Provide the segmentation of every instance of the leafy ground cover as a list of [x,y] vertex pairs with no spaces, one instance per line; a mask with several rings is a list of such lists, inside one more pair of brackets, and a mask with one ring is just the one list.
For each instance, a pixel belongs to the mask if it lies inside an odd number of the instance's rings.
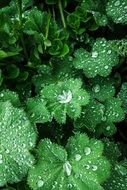
[[5,190],[127,190],[127,80],[127,0],[43,0],[8,0],[0,1],[0,189]]

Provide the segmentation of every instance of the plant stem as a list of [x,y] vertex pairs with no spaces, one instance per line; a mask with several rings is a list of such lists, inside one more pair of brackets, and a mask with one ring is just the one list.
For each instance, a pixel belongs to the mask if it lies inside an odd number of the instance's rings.
[[49,11],[48,17],[47,26],[46,27],[46,31],[45,38],[48,39],[49,29],[50,22],[51,18],[51,13]]
[[58,4],[60,12],[61,18],[63,25],[64,28],[66,28],[66,24],[63,12],[61,0],[58,0]]
[[24,38],[22,28],[22,1],[20,0],[16,0],[17,7],[18,13],[20,24],[21,29],[20,30],[20,38],[22,45],[24,53],[24,55],[25,55],[27,60],[28,60],[28,56],[27,52]]

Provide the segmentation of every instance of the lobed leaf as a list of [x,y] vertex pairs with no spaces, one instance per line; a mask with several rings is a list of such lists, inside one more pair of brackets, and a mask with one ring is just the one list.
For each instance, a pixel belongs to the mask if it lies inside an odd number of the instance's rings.
[[52,116],[60,123],[65,123],[66,121],[66,113],[70,118],[75,119],[80,116],[81,112],[81,107],[87,105],[89,102],[89,95],[85,90],[81,88],[82,84],[81,80],[79,79],[72,79],[72,78],[64,82],[60,82],[57,84],[51,84],[46,86],[42,89],[41,94],[42,98],[46,99],[47,103],[47,106]]
[[54,189],[58,190],[59,189],[63,190],[68,189],[79,190],[104,190],[100,184],[106,180],[109,175],[109,171],[110,167],[108,162],[105,157],[102,156],[103,144],[99,141],[95,139],[90,139],[84,134],[76,134],[75,136],[70,138],[65,149],[53,143],[49,139],[45,139],[41,141],[38,147],[38,153],[39,159],[36,165],[31,168],[28,175],[28,183],[30,187],[34,190],[43,189],[47,190],[50,189]]
[[16,108],[13,107],[11,103],[7,101],[8,102],[1,102],[0,105],[0,157],[0,186],[4,186],[8,183],[12,183],[21,181],[26,175],[28,171],[28,170],[33,164],[35,160],[34,159],[33,155],[29,152],[35,145],[36,137],[36,133],[35,129],[31,124],[23,110]]
[[111,72],[113,67],[119,63],[119,59],[117,54],[112,48],[112,41],[108,41],[103,38],[98,38],[100,39],[97,39],[93,46],[92,51],[93,52],[87,52],[84,48],[76,50],[74,54],[75,58],[73,62],[75,68],[79,69],[83,69],[85,75],[89,78],[93,78],[98,75],[100,76],[107,77]]
[[125,0],[109,0],[109,2],[107,4],[106,10],[109,17],[111,17],[114,22],[117,23],[127,24],[127,1]]

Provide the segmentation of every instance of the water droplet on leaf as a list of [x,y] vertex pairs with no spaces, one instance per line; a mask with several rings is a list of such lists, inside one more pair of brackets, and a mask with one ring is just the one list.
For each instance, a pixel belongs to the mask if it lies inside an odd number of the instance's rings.
[[106,129],[108,132],[110,130],[110,126],[107,126]]
[[91,149],[88,147],[87,146],[84,150],[85,155],[89,155],[91,153]]
[[107,54],[111,54],[112,51],[110,50],[108,50]]
[[98,56],[98,52],[96,51],[94,52],[92,52],[92,58],[97,58]]
[[58,101],[63,104],[64,103],[69,103],[72,99],[72,92],[70,90],[67,92],[63,90],[63,94],[58,96]]
[[95,171],[97,170],[97,166],[96,165],[92,165],[92,170]]
[[67,176],[70,176],[71,175],[71,171],[72,167],[68,161],[65,163],[64,162],[63,169]]
[[42,187],[44,183],[42,180],[39,180],[37,183],[38,188],[39,187]]
[[78,161],[81,159],[81,155],[80,154],[76,154],[75,156],[75,160]]
[[120,0],[116,1],[114,5],[117,6],[118,6],[120,5],[120,1],[118,1]]
[[106,69],[108,69],[108,66],[103,67]]
[[100,91],[100,87],[97,83],[92,89],[95,93],[98,93]]

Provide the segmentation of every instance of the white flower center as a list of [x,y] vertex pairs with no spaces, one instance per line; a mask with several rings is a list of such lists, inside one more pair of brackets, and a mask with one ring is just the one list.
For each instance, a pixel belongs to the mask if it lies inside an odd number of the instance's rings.
[[69,103],[72,99],[72,92],[70,90],[67,92],[63,90],[63,94],[58,96],[58,101],[61,103]]

